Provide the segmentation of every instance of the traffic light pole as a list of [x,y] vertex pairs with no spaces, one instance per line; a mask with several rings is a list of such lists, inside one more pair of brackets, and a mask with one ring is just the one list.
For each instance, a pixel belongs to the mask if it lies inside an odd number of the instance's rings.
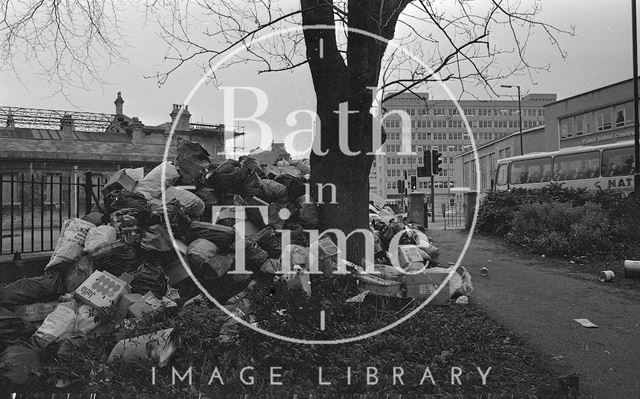
[[434,175],[432,174],[430,178],[431,196],[431,208],[432,218],[432,222],[435,222],[435,199],[434,180]]

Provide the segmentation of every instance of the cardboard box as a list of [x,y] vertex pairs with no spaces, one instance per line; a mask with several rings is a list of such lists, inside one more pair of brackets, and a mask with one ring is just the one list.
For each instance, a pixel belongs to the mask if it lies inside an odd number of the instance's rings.
[[[406,290],[407,297],[420,298],[427,298],[431,296],[447,278],[448,273],[440,272],[433,272],[428,269],[419,274],[408,274],[404,276],[404,283]],[[449,281],[434,298],[430,301],[429,305],[446,305],[450,304],[450,290]]]
[[113,191],[124,189],[132,192],[138,182],[128,175],[125,169],[121,169],[111,176],[107,182],[102,190],[102,194],[106,196],[108,194]]
[[16,306],[14,313],[21,319],[26,322],[31,322],[42,321],[55,309],[59,302],[56,301],[52,302],[47,302]]
[[337,245],[328,237],[322,237],[318,242],[318,246],[319,252],[318,250],[319,259],[322,260],[331,257],[337,256],[339,252]]
[[376,276],[372,275],[359,275],[358,278],[361,291],[362,290],[368,290],[371,294],[383,296],[399,296],[401,289],[401,283],[397,281],[386,280]]
[[413,245],[400,245],[398,251],[398,258],[400,266],[404,269],[406,269],[415,265],[420,264],[421,268],[423,264],[423,258],[417,246]]
[[121,295],[128,291],[128,284],[124,281],[116,277],[105,271],[95,271],[91,276],[76,289],[75,293],[75,297],[81,301],[97,308],[111,307],[117,302]]

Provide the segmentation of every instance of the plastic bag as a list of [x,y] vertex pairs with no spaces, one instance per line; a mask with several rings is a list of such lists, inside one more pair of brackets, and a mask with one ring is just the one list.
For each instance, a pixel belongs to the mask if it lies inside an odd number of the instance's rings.
[[308,229],[316,229],[318,224],[318,211],[316,203],[307,203],[305,197],[307,196],[302,196],[298,198],[299,209],[298,214],[298,222],[304,227]]
[[[404,230],[406,230],[404,224],[392,222],[387,225],[380,233],[380,239],[382,246],[385,251],[389,251],[389,246],[394,236]],[[401,235],[399,240],[398,245],[415,245],[416,243],[413,236],[410,232],[406,232]]]
[[130,284],[132,293],[146,294],[147,292],[151,291],[156,297],[161,298],[166,294],[168,285],[166,276],[162,268],[148,263],[144,263],[138,267],[138,268],[133,274],[133,279]]
[[192,242],[189,246],[187,250],[187,254],[189,266],[193,269],[197,270],[201,269],[207,260],[213,256],[217,255],[218,251],[218,247],[213,243],[208,240],[202,238],[198,238]]
[[70,265],[62,272],[65,291],[67,293],[75,291],[93,272],[93,262],[91,257],[85,255],[76,262]]
[[289,161],[290,165],[295,167],[299,170],[302,175],[307,175],[311,173],[311,169],[309,164],[307,160],[293,160]]
[[104,203],[106,212],[109,214],[121,209],[132,208],[137,210],[141,213],[145,213],[149,211],[149,207],[148,200],[142,194],[124,190],[117,190],[119,191],[114,191],[104,197]]
[[251,170],[255,171],[255,172],[260,179],[265,179],[268,177],[267,176],[260,166],[257,160],[256,160],[250,156],[247,156],[242,158],[243,169],[247,170]]
[[289,200],[293,202],[299,197],[305,194],[305,188],[304,183],[300,177],[292,175],[287,173],[276,177],[276,181],[284,185],[287,189],[287,193]]
[[12,339],[15,339],[23,335],[23,333],[26,327],[24,322],[17,314],[10,311],[4,308],[0,307],[0,342],[5,342]]
[[89,254],[93,253],[102,247],[108,244],[117,240],[117,234],[116,230],[113,226],[109,225],[101,225],[99,226],[90,228],[88,232],[86,238],[84,242],[84,251]]
[[237,235],[234,228],[222,225],[196,221],[191,224],[191,228],[189,232],[189,243],[198,238],[203,238],[209,240],[217,246],[221,252],[228,252],[232,250],[234,241],[236,240]]
[[69,262],[73,262],[81,257],[84,247],[84,243],[88,232],[92,227],[96,227],[94,224],[77,218],[65,220],[61,230],[60,236],[57,241],[55,250],[50,259],[49,263],[45,267],[45,271],[57,265]]
[[100,324],[97,318],[97,310],[91,306],[87,304],[81,304],[78,308],[73,331],[85,334],[93,330]]
[[234,264],[234,255],[221,255],[217,254],[208,258],[203,262],[202,267],[202,272],[206,277],[209,271],[215,273],[215,277],[220,278],[227,273],[227,272]]
[[165,190],[166,202],[168,203],[175,199],[176,200],[185,207],[188,215],[194,218],[198,218],[204,213],[205,207],[205,203],[195,194],[183,189],[175,187],[169,187]]
[[258,176],[254,170],[248,169],[243,169],[243,194],[246,196],[259,196],[262,192],[261,184],[261,180]]
[[104,214],[97,212],[91,212],[80,218],[83,220],[92,223],[97,226],[102,225],[104,222]]
[[148,220],[148,215],[141,214],[137,209],[131,208],[124,208],[111,214],[111,225],[116,229],[118,237],[123,239],[123,241],[129,245],[135,246],[139,244],[141,239],[143,230]]
[[8,367],[6,367],[0,371],[0,375],[8,380],[12,383],[18,385],[24,384],[28,381],[29,371],[38,369],[40,366],[40,358],[41,350],[26,344],[9,345],[0,356],[0,362]]
[[207,179],[207,184],[215,189],[217,193],[223,194],[226,193],[242,193],[244,182],[242,170],[243,170],[242,165],[240,162],[233,160],[227,160],[216,168]]
[[61,295],[65,293],[63,282],[58,272],[49,272],[41,276],[21,279],[0,288],[0,306],[12,311],[19,305],[23,305],[49,301],[57,299]]
[[76,317],[78,305],[73,298],[71,301],[59,304],[53,312],[48,315],[33,336],[34,341],[42,348],[46,348],[49,344],[61,341],[71,336],[75,326]]
[[120,275],[124,272],[128,272],[134,270],[139,264],[138,253],[121,239],[100,248],[99,250],[92,254],[93,264],[95,270],[106,271],[116,276]]
[[205,171],[210,162],[209,153],[198,143],[182,139],[178,139],[177,154],[175,161],[175,165],[181,177],[181,183],[187,185],[200,185]]
[[[174,237],[179,238],[183,238],[190,226],[191,220],[187,213],[186,208],[177,200],[175,199],[170,201],[166,204],[166,208],[169,221]],[[152,211],[149,223],[150,225],[165,224],[165,217],[164,210],[160,201],[160,204],[152,205]]]
[[263,179],[261,182],[261,192],[257,196],[265,201],[270,202],[277,201],[287,197],[287,190],[286,186],[273,180]]
[[163,164],[165,169],[165,188],[174,185],[180,177],[180,175],[175,167],[168,161],[159,165],[149,172],[135,187],[134,192],[144,195],[146,199],[160,198],[161,194],[161,180],[163,172]]
[[141,249],[148,251],[152,251],[165,252],[173,250],[173,245],[170,237],[165,225],[163,224],[159,224],[157,225],[151,226],[142,233],[140,244]]

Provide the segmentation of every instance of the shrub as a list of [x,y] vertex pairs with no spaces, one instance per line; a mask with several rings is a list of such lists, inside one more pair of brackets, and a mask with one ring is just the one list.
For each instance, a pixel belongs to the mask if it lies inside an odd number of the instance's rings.
[[609,252],[612,246],[611,236],[609,226],[609,218],[600,205],[590,202],[577,206],[566,203],[554,202],[547,203],[532,203],[524,204],[514,214],[512,229],[506,237],[507,241],[514,244],[525,246],[533,251],[547,255],[558,256],[591,255]]

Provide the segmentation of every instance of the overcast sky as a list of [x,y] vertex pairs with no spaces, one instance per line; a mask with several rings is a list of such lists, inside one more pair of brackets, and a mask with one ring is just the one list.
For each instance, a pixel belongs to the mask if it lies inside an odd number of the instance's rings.
[[[165,45],[159,37],[154,23],[144,24],[141,13],[132,9],[122,26],[130,46],[124,49],[129,62],[121,62],[104,69],[100,72],[107,85],[94,85],[87,90],[67,89],[70,101],[59,95],[54,95],[52,86],[28,64],[18,69],[19,79],[10,71],[0,71],[0,105],[36,108],[63,109],[113,113],[116,93],[122,91],[125,115],[137,116],[148,126],[168,121],[173,103],[182,103],[203,72],[197,65],[191,65],[178,71],[160,88],[153,79],[145,79],[144,75],[151,75],[162,67]],[[632,74],[631,51],[631,2],[626,0],[543,0],[539,19],[560,27],[575,26],[575,36],[565,38],[560,42],[568,57],[563,60],[546,37],[538,35],[530,39],[528,50],[531,58],[551,64],[551,71],[533,74],[533,82],[529,76],[513,77],[503,84],[520,84],[524,93],[554,93],[563,98],[629,78]],[[270,103],[267,120],[274,128],[275,141],[282,141],[283,136],[297,128],[287,127],[285,116],[294,109],[314,109],[315,102],[309,73],[305,67],[294,73],[284,72],[258,76],[253,65],[239,65],[222,77],[227,86],[257,86],[268,92]],[[193,122],[221,123],[223,119],[221,105],[222,96],[219,90],[210,85],[200,89],[189,105]],[[252,103],[246,96],[240,103],[248,108],[239,112],[252,112]],[[444,99],[445,92],[435,89],[431,93],[434,98]],[[247,147],[255,146],[259,139],[255,135],[247,140]],[[303,126],[310,124],[302,116],[299,121]],[[514,93],[502,88],[505,95]],[[247,126],[250,132],[255,130]]]

